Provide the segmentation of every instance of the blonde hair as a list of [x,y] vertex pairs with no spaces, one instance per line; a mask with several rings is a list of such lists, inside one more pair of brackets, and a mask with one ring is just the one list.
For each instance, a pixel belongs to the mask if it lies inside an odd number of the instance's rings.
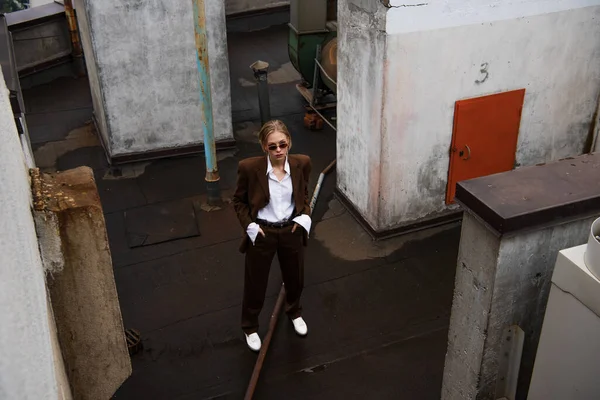
[[292,139],[290,134],[286,126],[282,121],[278,120],[272,120],[265,123],[260,130],[258,136],[259,141],[262,146],[265,147],[267,146],[267,140],[269,135],[277,131],[281,132],[286,136],[288,143],[288,148],[291,149],[292,145]]

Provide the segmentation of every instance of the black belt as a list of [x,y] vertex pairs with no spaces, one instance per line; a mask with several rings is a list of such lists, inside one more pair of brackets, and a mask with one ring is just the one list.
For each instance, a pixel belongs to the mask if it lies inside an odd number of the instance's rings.
[[262,219],[258,219],[257,218],[256,223],[262,226],[274,228],[281,228],[293,225],[295,221],[291,220],[292,219],[280,222],[270,222]]

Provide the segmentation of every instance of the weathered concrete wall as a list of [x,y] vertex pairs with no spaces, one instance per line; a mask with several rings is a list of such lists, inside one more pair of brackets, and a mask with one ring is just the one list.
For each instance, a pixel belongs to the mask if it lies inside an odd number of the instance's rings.
[[[225,10],[227,15],[251,11],[255,11],[260,10],[289,5],[289,0],[225,0]],[[54,2],[54,0],[30,0],[30,7],[35,7]]]
[[339,190],[351,200],[369,223],[376,226],[379,213],[379,194],[381,171],[380,158],[383,126],[382,119],[384,80],[383,73],[386,44],[385,25],[385,8],[378,2],[363,0],[339,0],[338,5],[338,22],[342,28],[338,32],[338,115],[337,166],[337,182]]
[[48,321],[50,328],[52,349],[55,361],[55,368],[57,387],[57,399],[62,400],[72,400],[73,398],[69,381],[60,345],[52,306],[48,297],[47,299]]
[[227,14],[234,14],[244,12],[261,10],[276,7],[288,5],[290,4],[289,0],[225,0],[225,9]]
[[497,270],[494,283],[494,292],[482,367],[482,379],[480,383],[482,392],[494,391],[496,383],[495,374],[498,369],[499,351],[501,347],[503,329],[513,324],[518,325],[525,333],[525,341],[523,350],[518,388],[519,398],[526,399],[549,293],[556,258],[560,250],[587,243],[591,223],[599,216],[594,216],[577,221],[503,239],[500,247]]
[[[358,85],[353,81],[362,81],[367,70],[353,58],[340,57],[340,89],[338,151],[338,175],[353,177],[343,180],[345,193],[375,230],[384,230],[440,215],[448,211],[445,201],[455,100],[521,88],[527,88],[516,157],[517,165],[531,165],[581,154],[585,145],[600,91],[600,69],[593,67],[600,62],[600,0],[585,0],[568,2],[528,0],[515,4],[483,0],[476,5],[457,0],[445,2],[393,1],[385,16],[385,54],[370,54],[372,46],[361,45],[352,49],[359,59],[366,54],[385,60],[382,91]],[[380,146],[371,146],[373,158],[368,162],[359,156],[353,164],[342,160],[354,157],[356,134],[365,130],[357,120],[368,121],[369,133],[380,137]],[[340,21],[340,50],[357,29],[349,19]],[[356,172],[361,168],[375,168],[378,164],[381,172],[376,181],[368,174]],[[369,123],[378,104],[382,123]],[[380,196],[377,212],[367,199]],[[481,74],[482,63],[487,65],[487,73]],[[369,29],[375,34],[379,28],[370,25]],[[475,83],[487,77],[482,84]],[[382,100],[372,98],[382,96]]]
[[40,183],[41,192],[47,195],[41,210],[37,212],[48,217],[50,229],[57,229],[62,253],[58,260],[52,250],[58,247],[53,243],[43,243],[50,251],[44,251],[44,260],[48,266],[48,286],[63,356],[73,396],[77,399],[109,399],[131,374],[131,366],[114,278],[110,252],[103,213],[92,170],[86,166],[51,175],[44,175]]
[[32,199],[27,169],[12,112],[3,76],[0,71],[0,148],[2,152],[0,160],[0,244],[0,399],[65,399],[69,397],[63,392],[64,382],[60,382],[62,362],[52,335],[53,323],[48,308],[44,275],[31,209]]
[[[88,31],[83,37],[89,67],[92,52],[96,67],[88,70],[90,77],[96,73],[98,82],[92,82],[95,110],[98,119],[102,118],[101,112],[95,104],[99,103],[105,114],[101,129],[106,131],[103,136],[111,157],[197,145],[203,143],[199,97],[192,1],[165,2],[156,0],[146,2],[128,0],[116,3],[108,0],[79,1],[78,10],[85,9],[86,19],[81,28]],[[206,17],[208,36],[208,52],[211,69],[211,92],[213,99],[214,121],[214,135],[217,140],[233,139],[228,67],[223,12],[223,3],[218,0],[206,0]]]
[[592,133],[591,139],[590,146],[589,150],[592,152],[596,152],[600,151],[600,98],[599,96],[596,112],[596,117],[594,129]]
[[98,63],[94,49],[92,34],[92,28],[89,21],[88,9],[86,6],[88,0],[74,0],[74,6],[77,10],[77,16],[80,36],[84,53],[94,112],[98,132],[103,142],[106,144],[110,143],[108,122],[104,106],[104,97],[99,72]]
[[449,341],[442,391],[442,399],[494,399],[503,333],[509,325],[517,325],[526,333],[520,369],[517,398],[525,400],[531,375],[547,302],[556,256],[561,249],[585,243],[594,216],[565,224],[506,237],[495,237],[481,222],[465,212],[457,268],[454,298],[450,324]]
[[497,237],[480,223],[469,213],[464,213],[455,280],[455,286],[448,339],[448,349],[445,361],[444,378],[441,398],[450,400],[459,399],[475,399],[480,371],[492,300],[494,280],[494,269],[497,263],[499,248],[499,242]]
[[207,32],[210,76],[211,82],[211,92],[213,119],[215,135],[216,140],[223,139],[229,139],[233,138],[232,117],[231,94],[229,63],[227,44],[225,10],[221,1],[206,0],[206,8],[207,24]]

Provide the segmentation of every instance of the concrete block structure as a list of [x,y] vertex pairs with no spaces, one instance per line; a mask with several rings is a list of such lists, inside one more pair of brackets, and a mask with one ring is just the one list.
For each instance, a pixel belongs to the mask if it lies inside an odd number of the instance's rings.
[[89,167],[80,167],[59,173],[34,177],[36,219],[42,253],[42,258],[48,274],[47,283],[61,349],[72,394],[75,399],[91,399],[110,398],[131,374],[132,370],[115,282],[112,262],[103,212],[93,173]]
[[[99,133],[109,158],[114,161],[120,161],[202,151],[203,142],[202,117],[192,1],[160,2],[144,2],[129,0],[116,3],[108,0],[76,0],[76,5],[93,100],[95,117]],[[209,59],[210,92],[214,135],[217,145],[232,142],[231,104],[224,3],[218,0],[205,0],[205,28],[208,45],[204,56]]]
[[[508,365],[518,370],[516,399],[526,399],[551,284],[551,279],[559,250],[587,242],[591,224],[600,214],[600,153],[561,161],[542,166],[526,167],[517,170],[462,182],[457,186],[457,200],[465,207],[456,271],[455,285],[442,390],[442,399],[495,399],[504,396],[496,391]],[[525,333],[521,359],[506,360],[503,348],[506,330],[515,324]]]
[[[416,224],[431,224],[449,217],[458,210],[455,204],[446,204],[455,101],[525,88],[516,149],[513,149],[514,167],[528,166],[578,155],[590,150],[590,129],[594,124],[600,90],[600,70],[595,67],[600,61],[600,1],[527,0],[516,3],[490,1],[469,2],[457,0],[440,2],[385,0],[339,0],[338,5],[338,105],[337,182],[339,193],[375,235],[394,230],[408,230]],[[491,146],[485,150],[493,153],[495,149]]]

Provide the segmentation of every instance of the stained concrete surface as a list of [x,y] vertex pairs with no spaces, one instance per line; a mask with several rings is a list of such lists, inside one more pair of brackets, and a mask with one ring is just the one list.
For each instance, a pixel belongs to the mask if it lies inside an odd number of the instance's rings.
[[[255,399],[300,398],[304,399],[363,398],[438,399],[440,393],[460,229],[453,226],[374,243],[334,198],[335,171],[326,178],[313,216],[314,226],[306,256],[306,285],[303,301],[310,334],[305,338],[297,338],[287,318],[281,318],[264,366]],[[257,356],[247,349],[239,325],[243,279],[243,256],[237,252],[243,233],[228,202],[221,210],[196,213],[200,235],[131,249],[127,244],[125,211],[163,202],[203,202],[206,194],[203,157],[195,156],[160,160],[111,168],[106,162],[99,145],[59,151],[50,168],[61,170],[87,164],[94,170],[104,210],[120,302],[125,326],[141,330],[145,350],[132,357],[134,373],[115,394],[116,399],[187,399],[242,398]],[[254,31],[251,20],[245,27],[252,33],[231,33],[228,42],[237,151],[220,155],[221,188],[226,199],[234,189],[238,160],[261,153],[254,136],[258,128],[258,109],[249,64],[259,58],[271,63],[275,71],[284,68],[279,81],[271,83],[272,114],[287,123],[293,135],[293,152],[309,154],[312,158],[311,188],[315,185],[319,173],[335,156],[335,132],[328,129],[314,132],[302,128],[303,102],[294,87],[297,80],[287,68],[286,26]],[[274,262],[259,334],[264,336],[281,281],[279,270]],[[75,95],[60,89],[60,82],[55,82],[57,95],[53,103],[72,102]],[[27,93],[31,105],[37,101],[35,88]],[[69,135],[68,121],[62,121],[63,138]],[[58,150],[67,140],[55,142]]]
[[23,91],[26,111],[26,119],[31,139],[32,149],[35,150],[41,145],[52,142],[64,140],[72,130],[80,127],[92,118],[93,109],[88,80],[63,77],[53,82],[37,86]]
[[132,365],[128,351],[112,265],[101,201],[97,192],[93,172],[86,166],[55,174],[44,174],[41,180],[41,199],[45,210],[36,213],[58,221],[58,225],[51,224],[50,228],[57,227],[60,231],[60,242],[64,259],[64,266],[47,275],[47,284],[58,336],[73,399],[94,399],[109,398],[132,373]]

